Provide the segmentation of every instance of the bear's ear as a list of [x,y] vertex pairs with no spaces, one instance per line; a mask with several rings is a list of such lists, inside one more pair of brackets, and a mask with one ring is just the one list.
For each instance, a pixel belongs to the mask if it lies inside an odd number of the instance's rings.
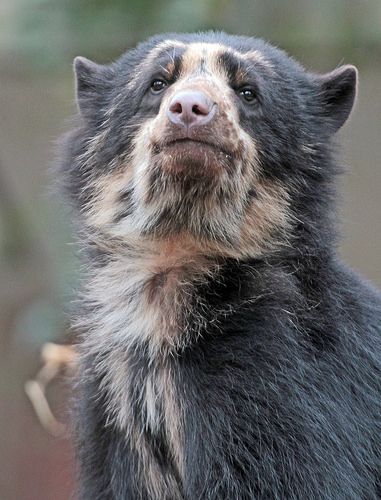
[[73,62],[76,84],[76,99],[79,111],[83,117],[88,118],[93,117],[97,110],[101,105],[102,99],[104,96],[104,91],[107,85],[109,78],[110,68],[105,66],[99,65],[83,57],[76,57]]
[[339,128],[343,126],[349,116],[356,98],[357,82],[357,68],[348,64],[323,75],[319,75],[317,78],[319,101],[322,110],[323,116],[326,120],[326,124],[330,133],[335,133]]
[[327,120],[327,125],[331,133],[335,133],[345,122],[349,116],[353,106],[356,96],[358,73],[356,68],[351,65],[345,65],[326,74],[318,76],[318,80],[320,101],[323,108],[323,115]]

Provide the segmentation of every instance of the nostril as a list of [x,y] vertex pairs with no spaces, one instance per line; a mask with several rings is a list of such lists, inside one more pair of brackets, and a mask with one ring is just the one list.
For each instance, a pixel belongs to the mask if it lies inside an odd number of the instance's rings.
[[194,104],[192,108],[192,112],[197,115],[206,115],[208,114],[208,110],[204,109],[203,107],[198,104]]
[[170,111],[173,113],[181,114],[183,110],[182,107],[181,103],[179,101],[175,101],[177,102],[172,103],[170,107]]

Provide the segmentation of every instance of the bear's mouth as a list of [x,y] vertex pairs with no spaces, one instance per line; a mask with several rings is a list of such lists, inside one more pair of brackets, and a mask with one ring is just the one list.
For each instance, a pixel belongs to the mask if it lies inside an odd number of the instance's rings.
[[199,138],[182,137],[180,138],[172,138],[160,143],[154,144],[153,151],[156,165],[160,167],[163,172],[170,175],[183,176],[190,178],[220,177],[223,172],[230,169],[234,162],[233,157],[233,153],[229,152],[227,148],[221,145],[203,138]]
[[179,138],[171,139],[158,143],[154,143],[153,149],[154,153],[158,154],[165,151],[169,153],[172,151],[176,151],[180,153],[184,153],[188,152],[197,154],[200,149],[205,152],[209,151],[219,155],[224,155],[230,158],[232,157],[232,152],[227,149],[224,145],[219,144],[203,138],[183,137]]
[[232,153],[228,151],[225,147],[210,141],[202,139],[195,139],[187,137],[166,141],[160,148],[174,149],[192,152],[197,152],[194,150],[199,150],[200,148],[206,152],[210,150],[218,155],[225,155],[226,159],[232,159]]

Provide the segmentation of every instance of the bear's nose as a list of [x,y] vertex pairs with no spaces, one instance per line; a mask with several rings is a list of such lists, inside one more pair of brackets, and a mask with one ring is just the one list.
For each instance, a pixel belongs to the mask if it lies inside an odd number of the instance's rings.
[[216,107],[211,99],[207,95],[202,92],[194,91],[182,91],[176,93],[172,98],[169,105],[167,113],[170,121],[175,124],[184,126],[188,128],[207,124],[214,116]]

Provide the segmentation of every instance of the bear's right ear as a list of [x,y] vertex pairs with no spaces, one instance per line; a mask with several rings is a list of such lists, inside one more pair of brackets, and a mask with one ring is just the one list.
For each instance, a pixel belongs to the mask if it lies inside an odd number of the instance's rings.
[[96,111],[101,105],[102,97],[104,97],[104,90],[109,80],[110,67],[99,65],[83,57],[76,57],[73,62],[76,84],[76,100],[79,111],[83,117],[90,118],[94,115]]

